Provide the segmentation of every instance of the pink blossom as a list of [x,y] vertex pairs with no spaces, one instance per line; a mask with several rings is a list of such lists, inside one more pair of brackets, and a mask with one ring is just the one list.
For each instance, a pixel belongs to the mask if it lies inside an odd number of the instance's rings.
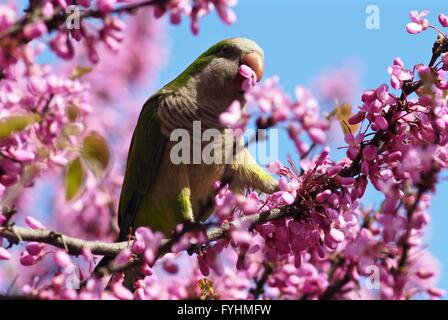
[[163,267],[165,271],[171,274],[175,274],[178,273],[179,269],[178,265],[173,261],[173,259],[166,258],[163,262]]
[[328,190],[328,189],[324,191],[319,193],[316,197],[316,201],[322,203],[331,195],[331,190]]
[[0,247],[0,260],[8,260],[12,257],[11,253],[4,248],[2,247]]
[[293,180],[288,182],[286,178],[285,177],[281,177],[279,181],[279,187],[281,191],[277,193],[279,193],[281,198],[284,202],[284,203],[289,205],[293,203],[295,199],[296,195],[296,191],[299,187],[299,183],[297,180]]
[[112,11],[117,1],[118,0],[97,0],[97,4],[98,8],[101,12],[106,13]]
[[441,12],[438,16],[439,23],[444,27],[448,27],[448,17],[442,13]]
[[83,248],[81,251],[81,254],[85,261],[88,262],[92,262],[93,260],[93,256],[91,250],[87,248]]
[[11,26],[14,22],[16,19],[16,12],[13,6],[8,4],[0,4],[0,30],[4,30]]
[[402,87],[403,81],[407,81],[413,78],[413,73],[409,70],[405,70],[404,68],[404,64],[400,58],[398,57],[397,56],[394,60],[393,65],[388,67],[388,72],[391,76],[391,84],[394,89],[399,89]]
[[27,249],[28,253],[34,256],[38,256],[42,251],[44,246],[42,243],[34,242],[28,242],[26,246],[26,251]]
[[422,279],[427,279],[431,278],[435,275],[434,272],[428,270],[420,269],[419,271],[418,269],[417,276]]
[[236,198],[237,200],[237,205],[242,211],[243,212],[248,215],[253,214],[257,212],[260,201],[257,194],[255,193],[251,193],[248,197],[240,196]]
[[131,291],[130,291],[121,284],[120,283],[116,283],[112,286],[112,290],[114,294],[118,299],[123,300],[133,300],[134,297]]
[[54,6],[51,2],[47,2],[42,5],[42,14],[44,18],[49,19],[53,16],[54,12]]
[[310,136],[310,137],[315,143],[322,144],[326,141],[326,136],[325,131],[319,128],[310,128],[308,132]]
[[25,37],[29,39],[29,40],[40,37],[46,33],[47,32],[47,28],[44,22],[39,21],[29,24],[27,24],[24,28],[24,33]]
[[217,12],[224,23],[225,23],[229,25],[233,24],[236,20],[236,16],[235,12],[229,7],[236,4],[236,0],[220,0],[214,2]]
[[446,295],[446,291],[442,289],[435,288],[431,288],[427,290],[428,294],[432,296],[433,297],[438,298],[442,297]]
[[25,266],[30,266],[35,264],[39,259],[37,256],[32,255],[27,251],[23,251],[21,254],[20,259],[20,263]]
[[149,248],[150,249],[146,249],[144,253],[145,262],[149,265],[152,265],[154,262],[155,258],[155,254],[153,250]]
[[27,218],[26,216],[25,222],[30,228],[35,229],[46,229],[46,228],[41,222],[34,218],[30,216],[28,216]]
[[114,52],[118,52],[120,48],[121,44],[123,40],[123,31],[125,27],[124,23],[118,18],[113,17],[106,20],[103,28],[101,31],[101,38],[102,40],[110,50]]
[[338,243],[342,242],[344,239],[344,233],[339,230],[335,228],[331,228],[329,234],[332,240]]
[[272,173],[273,174],[280,174],[281,170],[284,166],[283,165],[280,161],[276,160],[278,161],[270,162],[267,167],[268,171]]
[[362,155],[363,153],[363,158],[367,161],[371,161],[376,159],[377,155],[377,150],[376,146],[372,145],[367,145],[363,150]]
[[91,0],[77,0],[77,3],[82,6],[87,8],[88,7],[91,5]]
[[242,89],[243,91],[247,91],[254,87],[255,86],[257,81],[257,77],[254,71],[248,66],[243,64],[244,65],[240,65],[239,70],[239,74],[245,79],[242,84]]
[[204,276],[208,276],[210,272],[210,271],[209,267],[206,262],[203,254],[201,254],[197,256],[198,261],[198,265],[201,272]]
[[195,35],[199,34],[199,18],[210,13],[214,7],[222,21],[227,24],[233,24],[236,20],[236,13],[230,8],[238,2],[234,0],[203,0],[199,1],[181,0],[176,0],[174,1],[170,1],[168,5],[164,6],[156,6],[154,10],[154,16],[158,18],[162,17],[165,13],[169,12],[170,16],[170,22],[173,24],[180,24],[183,15],[191,17],[190,28],[193,34]]
[[245,248],[245,250],[247,250],[251,242],[252,237],[250,233],[244,230],[234,230],[233,232],[232,230],[231,236],[232,240],[241,248]]
[[396,235],[404,226],[404,220],[400,217],[395,217],[391,214],[383,214],[378,220],[383,226],[384,227],[383,232],[384,241],[389,242],[394,240]]
[[132,245],[132,252],[138,254],[142,254],[145,250],[146,246],[144,242],[141,240],[135,240]]
[[352,125],[360,123],[365,117],[365,113],[363,112],[358,112],[351,117],[350,116],[348,123]]
[[54,256],[54,260],[57,266],[58,266],[61,268],[65,268],[73,264],[72,263],[70,256],[64,251],[60,250],[56,252]]
[[381,115],[376,115],[374,119],[375,129],[387,130],[389,124],[388,123],[386,119]]
[[226,188],[224,188],[220,190],[220,191],[215,197],[215,206],[216,214],[220,217],[225,217],[229,215],[233,210],[233,209],[237,203],[237,198],[231,191]]
[[226,112],[222,113],[219,118],[221,124],[232,129],[237,130],[237,129],[244,130],[247,124],[248,120],[247,114],[243,111],[240,102],[236,100],[236,101],[232,102],[228,108]]
[[364,136],[362,133],[358,133],[355,138],[352,132],[351,134],[350,132],[345,135],[345,141],[349,146],[347,150],[347,156],[352,160],[354,160],[357,156],[360,150],[360,145],[364,138]]
[[418,11],[411,11],[409,14],[411,21],[411,22],[406,25],[406,29],[408,33],[415,34],[419,33],[423,31],[428,28],[429,24],[428,20],[424,19],[429,13],[430,12],[426,10],[419,13]]
[[151,276],[153,274],[153,270],[152,269],[149,265],[145,264],[142,264],[141,268],[140,266],[140,273],[145,276]]
[[49,43],[51,48],[60,58],[65,59],[70,59],[74,57],[74,49],[73,45],[71,41],[68,37],[66,33],[60,32],[56,34],[56,35]]
[[114,263],[118,264],[119,265],[126,264],[131,259],[132,253],[130,249],[127,248],[123,250],[114,258]]

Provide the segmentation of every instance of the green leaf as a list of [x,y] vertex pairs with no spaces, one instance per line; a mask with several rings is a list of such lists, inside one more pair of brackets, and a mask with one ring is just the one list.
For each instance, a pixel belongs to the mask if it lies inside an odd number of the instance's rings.
[[79,66],[75,67],[70,76],[70,79],[73,80],[80,78],[89,73],[92,71],[92,67],[87,66]]
[[77,123],[68,123],[70,124],[66,124],[63,128],[62,131],[65,136],[78,136],[82,133],[82,129],[83,129],[81,125]]
[[86,136],[83,143],[82,150],[82,154],[84,159],[87,163],[89,167],[96,176],[104,172],[108,165],[110,158],[110,153],[108,145],[105,139],[101,135],[94,131]]
[[0,138],[7,138],[12,134],[24,130],[27,126],[40,120],[39,116],[35,114],[30,114],[26,115],[16,115],[10,116],[0,120]]
[[66,196],[66,200],[69,201],[75,198],[79,193],[83,186],[85,179],[85,172],[80,158],[78,157],[69,164],[67,168],[65,179]]
[[356,133],[359,127],[359,124],[352,125],[348,124],[348,121],[353,114],[352,111],[352,105],[348,103],[343,103],[336,106],[336,115],[340,124],[344,134],[348,134],[346,133],[351,132],[354,134]]
[[70,121],[72,122],[76,121],[77,118],[79,114],[79,110],[78,106],[74,104],[70,104],[67,108],[67,115]]

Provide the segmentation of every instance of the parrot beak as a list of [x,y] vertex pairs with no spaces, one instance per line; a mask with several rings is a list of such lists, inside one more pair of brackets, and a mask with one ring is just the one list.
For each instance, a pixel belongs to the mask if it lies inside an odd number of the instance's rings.
[[263,57],[259,54],[255,52],[251,52],[244,55],[241,60],[241,63],[246,65],[250,67],[255,73],[257,77],[257,81],[258,83],[261,79],[264,73],[264,61]]

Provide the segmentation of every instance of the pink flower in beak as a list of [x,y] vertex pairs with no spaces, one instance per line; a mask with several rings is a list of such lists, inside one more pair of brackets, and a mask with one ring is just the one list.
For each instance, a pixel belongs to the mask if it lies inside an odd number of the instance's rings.
[[244,65],[240,65],[239,69],[239,73],[242,77],[246,78],[245,79],[242,84],[242,90],[246,92],[247,91],[254,87],[258,80],[255,72],[248,66],[243,64]]

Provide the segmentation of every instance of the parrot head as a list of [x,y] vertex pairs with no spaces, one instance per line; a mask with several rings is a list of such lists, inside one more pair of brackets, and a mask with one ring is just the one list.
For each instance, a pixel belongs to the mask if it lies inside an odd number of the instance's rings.
[[[258,81],[262,78],[264,71],[264,53],[262,48],[252,40],[245,38],[231,38],[222,41],[214,45],[201,55],[198,59],[210,59],[210,60],[205,69],[208,71],[203,74],[208,75],[209,71],[220,76],[224,76],[221,80],[233,80],[237,78],[239,67],[242,65],[247,65],[256,73]],[[226,83],[228,86],[229,82]]]
[[238,73],[241,65],[247,65],[255,72],[258,81],[262,78],[264,71],[264,53],[262,48],[252,40],[245,38],[231,38],[219,42],[211,47],[198,57],[181,75],[167,86],[170,87],[189,86],[196,91],[196,98],[201,105],[209,106],[219,112],[223,112],[233,100],[239,100],[244,104],[244,92],[242,89],[242,82],[246,79]]

